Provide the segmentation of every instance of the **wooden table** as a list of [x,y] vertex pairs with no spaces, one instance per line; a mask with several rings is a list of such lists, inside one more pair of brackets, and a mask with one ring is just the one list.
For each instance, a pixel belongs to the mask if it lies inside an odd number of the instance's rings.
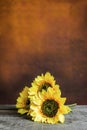
[[[5,106],[5,107],[0,105],[0,130],[87,130],[87,105],[78,105],[74,107],[72,112],[65,116],[66,119],[64,124],[57,124],[51,125],[53,124],[48,124],[33,122],[27,119],[23,116],[19,115],[16,110],[13,110],[13,106],[9,106],[9,107]],[[2,109],[5,108],[6,108],[7,107],[7,109]],[[9,109],[10,108],[10,111]]]

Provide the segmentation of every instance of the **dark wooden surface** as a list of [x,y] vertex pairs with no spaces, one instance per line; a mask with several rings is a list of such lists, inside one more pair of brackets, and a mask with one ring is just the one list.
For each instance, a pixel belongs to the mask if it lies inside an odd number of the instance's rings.
[[30,86],[30,84],[36,76],[49,70],[54,76],[58,84],[60,84],[62,92],[62,96],[67,96],[67,103],[72,103],[76,102],[79,104],[87,104],[87,46],[87,0],[43,0],[45,1],[40,0],[34,1],[22,0],[16,1],[18,0],[0,0],[0,104],[15,104],[18,94],[26,84]]
[[[51,125],[53,124],[48,124],[33,122],[28,119],[27,119],[23,116],[18,115],[15,111],[15,114],[14,112],[10,112],[10,113],[5,110],[4,114],[3,112],[0,112],[0,130],[29,130],[27,129],[32,130],[56,130],[60,129],[58,130],[87,130],[87,105],[79,105],[81,106],[76,106],[72,109],[73,111],[64,117],[66,118],[66,119],[64,124],[57,124]],[[11,109],[10,111],[12,111]]]

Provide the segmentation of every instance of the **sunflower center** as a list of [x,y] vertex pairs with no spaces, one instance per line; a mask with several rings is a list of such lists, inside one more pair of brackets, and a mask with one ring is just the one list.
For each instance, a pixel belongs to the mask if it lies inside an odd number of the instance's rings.
[[31,100],[27,99],[26,104],[26,109],[29,109],[30,107],[30,101]]
[[43,89],[47,91],[48,87],[53,87],[49,84],[51,83],[46,83],[42,84],[42,85],[40,89],[41,92],[42,90]]
[[51,100],[47,99],[47,100],[43,102],[42,106],[41,110],[42,109],[43,114],[49,117],[54,117],[55,116],[57,112],[59,107],[58,104],[55,100]]

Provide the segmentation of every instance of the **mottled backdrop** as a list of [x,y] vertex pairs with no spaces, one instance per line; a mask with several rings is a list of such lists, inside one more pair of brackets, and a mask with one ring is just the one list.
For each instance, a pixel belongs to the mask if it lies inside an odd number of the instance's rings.
[[87,1],[85,0],[0,0],[0,104],[14,104],[19,93],[25,85],[30,85],[34,78],[36,76],[49,70],[55,77],[58,84],[59,84],[62,91],[62,96],[67,96],[67,103],[72,103],[76,102],[79,104],[87,104]]

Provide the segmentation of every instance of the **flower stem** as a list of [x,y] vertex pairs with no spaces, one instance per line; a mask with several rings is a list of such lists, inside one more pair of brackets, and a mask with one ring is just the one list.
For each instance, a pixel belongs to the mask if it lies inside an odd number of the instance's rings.
[[73,107],[77,105],[77,103],[73,103],[75,104],[69,104],[68,106],[72,108]]

